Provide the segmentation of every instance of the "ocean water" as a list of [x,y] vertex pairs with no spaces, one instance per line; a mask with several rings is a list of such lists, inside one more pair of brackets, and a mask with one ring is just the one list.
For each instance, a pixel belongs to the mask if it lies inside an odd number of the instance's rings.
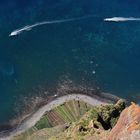
[[[103,19],[107,17],[113,17],[117,16],[128,17],[140,17],[140,2],[137,0],[99,0],[29,0],[26,2],[23,0],[19,1],[15,0],[1,0],[0,3],[0,124],[7,123],[8,121],[16,116],[15,110],[21,104],[21,97],[25,97],[34,94],[33,90],[38,87],[53,88],[63,77],[67,77],[75,83],[82,84],[86,84],[86,86],[97,86],[104,92],[108,92],[127,99],[129,98],[138,102],[140,101],[140,21],[126,22],[120,22],[116,23],[112,22],[104,22]],[[16,29],[39,22],[88,16],[89,15],[94,15],[94,16],[86,19],[62,23],[56,24],[43,25],[32,29],[32,30],[23,32],[17,36],[9,37],[9,34]]]

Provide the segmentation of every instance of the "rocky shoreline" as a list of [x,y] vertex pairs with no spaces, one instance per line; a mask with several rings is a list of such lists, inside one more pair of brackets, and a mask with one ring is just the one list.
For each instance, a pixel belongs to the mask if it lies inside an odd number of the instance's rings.
[[[61,98],[65,96],[65,97],[67,96],[71,96],[75,94],[76,92],[77,96],[79,94],[83,95],[81,96],[85,95],[95,100],[97,100],[101,103],[105,102],[106,103],[112,103],[116,102],[119,98],[113,95],[104,93],[100,93],[93,89],[94,90],[89,89],[91,90],[87,89],[79,89],[81,90],[75,88],[68,90],[67,88],[67,91],[65,90],[66,91],[62,93],[61,91],[61,93],[59,92],[55,95],[49,98],[49,100],[45,103],[48,104],[58,99],[59,98]],[[43,106],[42,106],[34,111],[30,116],[23,120],[20,124],[15,126],[11,129],[6,131],[1,132],[0,135],[1,139],[3,138],[1,137],[9,136],[14,133],[21,128],[22,124],[25,124],[23,123],[27,121],[25,120],[30,120],[28,119],[32,116],[39,110],[45,106],[47,106],[45,105]]]

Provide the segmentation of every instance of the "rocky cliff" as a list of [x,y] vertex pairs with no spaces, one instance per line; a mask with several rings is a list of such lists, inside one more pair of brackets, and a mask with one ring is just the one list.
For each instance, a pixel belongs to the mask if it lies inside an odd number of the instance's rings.
[[116,104],[110,104],[98,106],[92,107],[89,111],[84,114],[82,118],[75,122],[69,125],[65,131],[56,135],[51,137],[50,140],[88,140],[100,140],[104,139],[107,140],[110,133],[110,131],[115,125],[116,124],[121,112],[125,108],[125,104],[123,100],[119,100]]
[[140,106],[139,106],[132,102],[130,106],[123,110],[123,111],[120,116],[118,121],[114,128],[111,130],[108,140],[120,140],[118,139],[127,140],[140,140]]
[[[97,106],[90,107],[83,115],[83,116],[78,119],[74,121],[70,121],[64,124],[59,125],[48,128],[43,128],[29,135],[29,131],[27,136],[25,138],[25,134],[23,134],[14,138],[16,140],[22,140],[24,139],[29,140],[33,139],[42,140],[47,140],[45,139],[52,140],[103,140],[140,140],[140,107],[134,103],[131,103],[131,105],[127,107],[125,107],[125,103],[123,100],[119,100],[116,104],[109,104]],[[76,110],[79,111],[83,108],[79,109]],[[70,103],[69,106],[70,108]]]

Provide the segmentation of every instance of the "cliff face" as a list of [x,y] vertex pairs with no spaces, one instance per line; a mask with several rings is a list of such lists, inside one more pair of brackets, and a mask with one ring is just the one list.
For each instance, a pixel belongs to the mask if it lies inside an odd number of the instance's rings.
[[53,138],[56,140],[61,138],[62,139],[68,139],[73,140],[71,139],[78,140],[82,139],[85,140],[140,140],[140,106],[139,106],[134,103],[130,103],[132,104],[128,107],[124,109],[124,102],[121,100],[114,105],[108,105],[102,106],[95,108],[93,108],[88,112],[77,122],[73,124],[66,130],[62,133]]
[[[103,140],[140,140],[140,107],[134,103],[131,103],[130,107],[125,108],[125,104],[123,100],[119,100],[116,104],[109,104],[97,106],[90,107],[87,111],[80,119],[76,119],[74,122],[73,119],[67,123],[56,126],[48,127],[50,128],[38,127],[41,129],[36,130],[36,131],[29,134],[29,130],[28,132],[17,137],[16,136],[14,140],[29,140],[33,139],[42,140],[46,139],[51,140]],[[67,106],[68,103],[66,103],[64,108],[62,105],[60,109],[59,110],[59,114],[61,109],[63,109],[63,113],[65,112],[65,113],[68,118],[73,117],[67,111],[68,110],[64,111]],[[86,106],[81,104],[81,108],[75,110],[83,111],[83,106]],[[70,108],[71,103],[69,103],[69,109],[73,109],[73,107]],[[61,111],[62,118],[64,117],[64,113],[63,115]],[[42,122],[40,125],[40,123],[37,125],[42,126]],[[73,112],[75,111],[71,111],[71,113]],[[40,121],[43,122],[44,124],[44,121]]]
[[133,102],[130,106],[123,110],[123,111],[120,116],[118,121],[114,128],[112,129],[110,133],[109,140],[119,140],[121,138],[124,140],[140,140],[140,107],[134,103]]
[[75,122],[69,125],[67,129],[63,132],[58,134],[58,135],[52,137],[48,140],[82,140],[97,140],[108,139],[108,136],[111,129],[113,128],[117,121],[120,115],[120,114],[125,107],[125,104],[122,99],[115,104],[116,105],[112,104],[104,105],[92,107],[90,110],[91,111],[86,112],[84,116],[82,118]]

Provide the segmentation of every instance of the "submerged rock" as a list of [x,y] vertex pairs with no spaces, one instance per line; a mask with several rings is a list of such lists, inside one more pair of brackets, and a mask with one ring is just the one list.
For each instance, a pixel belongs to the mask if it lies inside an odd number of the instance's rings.
[[13,64],[3,61],[1,61],[0,64],[0,74],[4,76],[11,76],[15,74],[15,69]]

